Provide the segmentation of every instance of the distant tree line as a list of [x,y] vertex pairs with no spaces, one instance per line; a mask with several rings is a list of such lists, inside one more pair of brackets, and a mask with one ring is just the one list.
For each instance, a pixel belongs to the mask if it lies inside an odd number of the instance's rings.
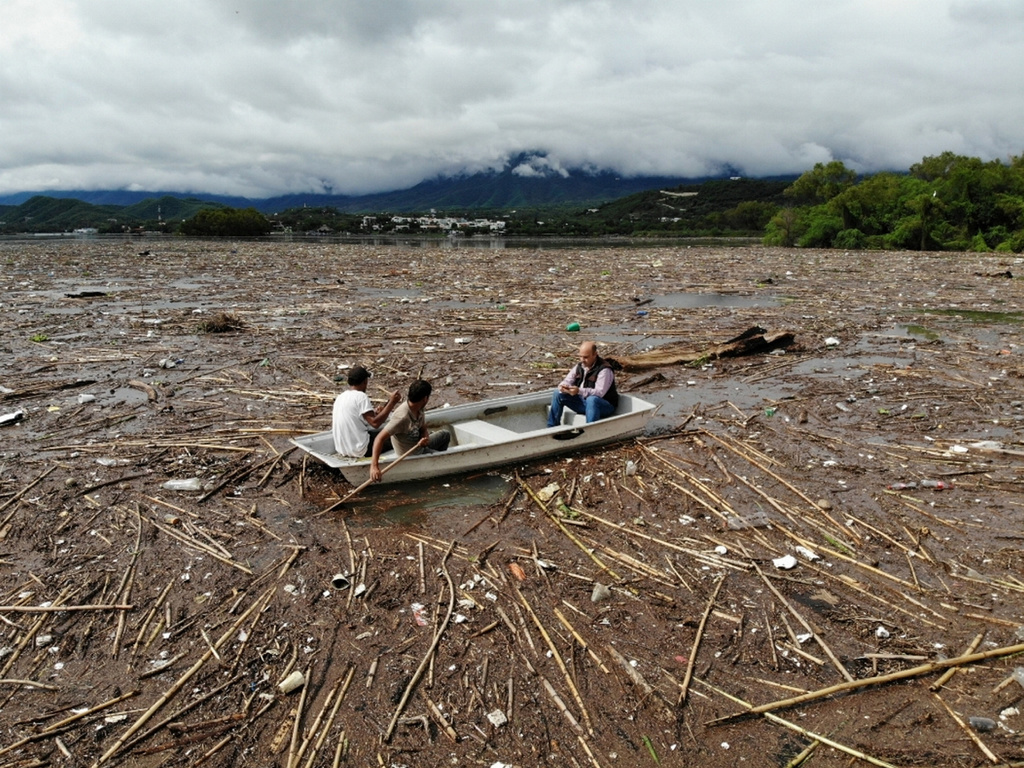
[[205,209],[199,211],[192,217],[182,222],[180,228],[181,233],[188,236],[218,236],[251,237],[267,235],[271,232],[271,224],[265,216],[254,208],[239,209],[229,208]]
[[906,174],[880,173],[862,178],[839,161],[816,165],[786,189],[784,194],[790,204],[780,209],[767,224],[764,242],[770,245],[851,249],[887,249],[1021,252],[1024,248],[1024,157],[1012,157],[1008,163],[982,160],[946,152],[914,164]]

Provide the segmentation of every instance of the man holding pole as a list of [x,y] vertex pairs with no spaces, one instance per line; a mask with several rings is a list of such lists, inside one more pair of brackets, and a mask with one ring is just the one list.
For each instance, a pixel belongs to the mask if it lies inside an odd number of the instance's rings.
[[379,466],[379,458],[384,449],[385,442],[390,439],[397,456],[402,458],[415,448],[417,454],[424,450],[445,451],[449,446],[451,435],[447,430],[439,430],[432,434],[426,430],[424,412],[432,390],[431,384],[423,380],[416,380],[410,385],[407,400],[395,409],[386,423],[374,440],[371,457],[370,477],[375,482],[381,480],[382,472]]

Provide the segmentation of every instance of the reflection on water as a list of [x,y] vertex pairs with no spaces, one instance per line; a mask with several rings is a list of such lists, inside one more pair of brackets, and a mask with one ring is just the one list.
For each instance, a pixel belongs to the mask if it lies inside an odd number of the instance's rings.
[[348,521],[352,525],[376,526],[382,524],[404,525],[422,523],[428,514],[439,514],[468,507],[485,507],[500,501],[508,490],[508,480],[495,472],[471,476],[446,478],[368,488],[362,495],[351,502],[352,516]]
[[738,308],[779,306],[781,302],[776,296],[770,295],[751,296],[747,295],[712,293],[675,293],[655,297],[647,306],[671,308],[685,308],[689,309],[713,307],[734,307]]

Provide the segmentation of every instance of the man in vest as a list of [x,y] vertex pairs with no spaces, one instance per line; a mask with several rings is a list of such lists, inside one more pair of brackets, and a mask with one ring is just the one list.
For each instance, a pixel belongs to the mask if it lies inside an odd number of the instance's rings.
[[592,341],[582,343],[579,349],[579,363],[572,368],[553,394],[547,425],[551,427],[560,425],[563,411],[566,407],[575,412],[585,414],[587,424],[611,416],[619,402],[615,384],[613,371],[606,361],[598,356],[596,343]]

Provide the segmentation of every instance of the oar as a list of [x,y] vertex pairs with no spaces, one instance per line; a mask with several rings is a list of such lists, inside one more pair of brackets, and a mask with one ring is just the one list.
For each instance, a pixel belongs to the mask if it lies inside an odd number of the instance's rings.
[[[375,482],[372,478],[366,481],[335,503],[314,516],[322,515],[334,510]],[[386,473],[415,451],[421,447],[419,442],[381,470],[381,475]]]

